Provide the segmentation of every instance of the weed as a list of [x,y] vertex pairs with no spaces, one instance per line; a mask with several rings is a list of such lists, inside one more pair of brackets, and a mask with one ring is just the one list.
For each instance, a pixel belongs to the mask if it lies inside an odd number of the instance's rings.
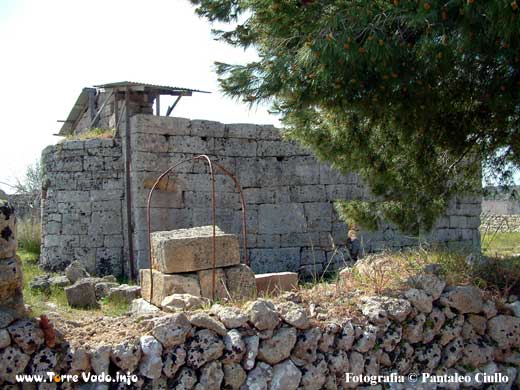
[[115,129],[93,128],[88,131],[80,134],[76,134],[70,135],[65,138],[68,140],[77,140],[100,139],[109,139],[114,137],[115,133]]

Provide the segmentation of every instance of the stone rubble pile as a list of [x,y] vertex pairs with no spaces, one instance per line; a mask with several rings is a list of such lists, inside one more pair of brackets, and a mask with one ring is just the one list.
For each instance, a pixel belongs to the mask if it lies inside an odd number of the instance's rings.
[[[225,233],[216,226],[216,241],[215,295],[213,298],[213,271],[212,266],[213,226],[204,226],[189,229],[155,232],[151,234],[152,258],[152,269],[140,269],[141,290],[143,298],[155,305],[164,308],[181,306],[186,308],[200,306],[200,302],[192,298],[215,299],[235,299],[250,298],[256,296],[256,288],[255,275],[248,266],[240,263],[239,241],[235,235]],[[153,279],[153,295],[150,297],[150,272]],[[184,305],[179,300],[186,301]]]
[[69,305],[73,307],[84,308],[93,308],[98,306],[98,301],[108,296],[108,300],[129,303],[140,297],[140,287],[135,285],[119,284],[113,275],[108,275],[101,277],[91,277],[82,264],[77,261],[73,261],[65,270],[65,275],[53,276],[49,274],[38,276],[31,281],[30,286],[33,290],[49,293],[53,287],[64,288]]

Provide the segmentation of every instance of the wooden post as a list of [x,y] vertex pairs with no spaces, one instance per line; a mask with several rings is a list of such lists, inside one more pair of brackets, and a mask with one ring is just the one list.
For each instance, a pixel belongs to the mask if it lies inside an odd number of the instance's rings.
[[133,241],[133,229],[132,208],[131,185],[131,138],[130,132],[131,130],[130,125],[129,96],[130,90],[127,86],[125,93],[125,159],[125,179],[126,201],[126,205],[127,227],[126,231],[129,255],[129,277],[131,281],[135,280],[134,254]]

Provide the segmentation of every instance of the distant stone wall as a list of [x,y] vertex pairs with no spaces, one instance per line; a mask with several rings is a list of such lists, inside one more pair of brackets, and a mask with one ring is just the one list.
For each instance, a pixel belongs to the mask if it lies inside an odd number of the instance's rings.
[[82,141],[67,141],[46,148],[42,154],[42,165],[44,169],[44,189],[42,193],[42,242],[41,265],[50,270],[62,269],[71,262],[77,260],[84,264],[90,273],[99,275],[112,274],[119,275],[124,273],[124,247],[123,230],[124,184],[124,173],[121,144],[120,140],[104,139],[93,139]]
[[40,223],[41,215],[41,197],[39,192],[34,193],[24,194],[16,194],[8,195],[8,199],[10,204],[15,208],[18,219],[22,220],[26,220],[30,221],[35,224]]
[[493,200],[483,199],[482,204],[482,214],[505,215],[520,215],[520,201],[515,199],[499,200]]
[[491,232],[520,232],[520,215],[501,215],[483,214],[482,219],[481,230]]
[[[307,151],[292,143],[283,140],[279,128],[249,124],[224,124],[216,122],[138,114],[130,119],[132,230],[137,269],[148,268],[148,253],[146,208],[148,193],[157,177],[173,164],[200,154],[207,154],[235,174],[243,188],[247,209],[248,246],[251,265],[256,273],[287,271],[314,274],[343,265],[345,252],[334,251],[335,247],[344,248],[347,236],[347,227],[334,211],[333,202],[337,199],[368,199],[371,195],[356,174],[342,175],[325,164],[320,163]],[[123,274],[127,263],[125,183],[124,163],[126,134],[122,129],[121,138],[63,142],[45,149],[42,158],[45,174],[42,204],[43,245],[41,263],[48,269],[60,269],[77,259],[93,274]],[[211,197],[209,176],[205,163],[191,161],[182,165],[162,183],[152,202],[152,231],[186,228],[211,224]],[[436,228],[425,240],[452,248],[479,249],[480,198],[453,199],[445,217],[439,219]],[[217,171],[217,225],[226,232],[240,235],[242,226],[240,201],[232,180]],[[408,247],[418,244],[417,239],[400,234],[393,226],[386,226],[378,232],[360,232],[363,249],[367,252]]]

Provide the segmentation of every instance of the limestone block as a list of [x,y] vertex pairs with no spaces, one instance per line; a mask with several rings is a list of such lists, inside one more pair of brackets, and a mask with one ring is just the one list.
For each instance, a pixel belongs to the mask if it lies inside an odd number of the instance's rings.
[[281,133],[280,129],[278,129],[271,125],[267,125],[243,124],[228,124],[224,127],[229,137],[238,138],[260,139],[277,140],[281,141]]
[[259,234],[280,234],[305,231],[306,223],[303,204],[291,203],[282,205],[276,204],[264,204],[259,206],[259,214],[258,218],[259,222]]
[[[205,270],[199,271],[197,273],[199,280],[201,291],[201,296],[203,297],[212,299],[213,273],[212,269]],[[228,298],[226,275],[223,268],[217,268],[215,271],[215,299],[223,299]]]
[[[201,288],[196,274],[165,274],[155,270],[152,271],[153,283],[153,296],[151,300],[152,304],[159,306],[164,298],[175,293],[185,293],[201,297]],[[150,301],[150,269],[141,269],[140,272],[141,294],[145,300]]]
[[329,202],[323,203],[319,203],[305,203],[304,206],[305,216],[307,223],[306,227],[307,231],[330,231],[331,227],[332,215],[332,204]]
[[310,153],[305,150],[299,145],[295,142],[282,141],[274,140],[264,140],[258,142],[258,156],[288,156],[307,155]]
[[130,303],[135,299],[140,298],[140,286],[131,286],[124,284],[116,287],[110,288],[108,296],[109,301],[121,302]]
[[160,134],[140,133],[136,133],[131,139],[132,146],[132,150],[137,151],[152,152],[161,153],[165,153],[169,151],[169,135]]
[[271,203],[275,203],[275,192],[271,190],[268,190],[260,188],[243,188],[244,198],[246,204],[254,204]]
[[283,272],[288,270],[294,272],[298,271],[300,264],[300,248],[280,248],[276,249],[250,249],[250,261],[251,267],[255,273],[278,272]]
[[301,255],[301,265],[309,265],[322,264],[326,262],[326,258],[325,253],[321,248],[315,248],[311,249],[303,249]]
[[251,268],[244,264],[240,264],[236,266],[224,268],[229,293],[233,299],[243,299],[256,297],[256,285],[255,276]]
[[216,138],[215,141],[215,153],[219,156],[236,156],[241,157],[249,156],[253,157],[257,155],[257,144],[256,140],[251,139],[231,138]]
[[77,282],[73,285],[65,288],[65,292],[69,305],[74,307],[87,308],[97,307],[97,302],[94,283],[93,283],[87,279],[82,279]]
[[212,136],[171,136],[169,139],[169,149],[171,152],[180,153],[209,154],[212,154],[215,148],[214,139]]
[[190,135],[194,136],[203,137],[224,137],[225,125],[219,122],[206,120],[192,120],[190,124]]
[[174,117],[156,116],[143,114],[133,115],[131,119],[132,131],[138,133],[138,132],[150,134],[190,135],[190,120],[183,118]]
[[325,185],[304,185],[298,186],[290,187],[290,201],[299,203],[300,202],[321,202],[327,198],[325,189]]
[[256,287],[259,295],[266,294],[279,293],[285,291],[290,291],[296,289],[298,286],[298,274],[291,272],[281,272],[277,273],[273,273],[259,274],[255,275]]
[[342,174],[339,170],[333,168],[327,165],[322,164],[320,167],[320,184],[330,184],[334,185],[341,184],[357,184],[358,180],[357,176],[353,173],[346,174]]
[[121,217],[121,209],[117,210],[100,212],[92,212],[92,222],[89,228],[89,234],[108,234],[106,235],[115,234],[120,234],[122,228]]
[[[152,251],[152,267],[166,273],[188,272],[213,268],[212,259],[212,239],[213,230],[212,226],[204,226],[197,228],[158,232],[152,233],[151,239]],[[226,234],[217,227],[216,232],[216,267],[235,265],[240,263],[239,246],[238,238],[230,234]]]
[[14,212],[14,208],[5,201],[0,200],[0,259],[13,257],[15,254],[17,246],[16,235],[16,218]]
[[0,301],[3,301],[17,294],[19,289],[22,287],[22,271],[20,261],[18,257],[12,257],[14,258],[4,259],[0,260]]

